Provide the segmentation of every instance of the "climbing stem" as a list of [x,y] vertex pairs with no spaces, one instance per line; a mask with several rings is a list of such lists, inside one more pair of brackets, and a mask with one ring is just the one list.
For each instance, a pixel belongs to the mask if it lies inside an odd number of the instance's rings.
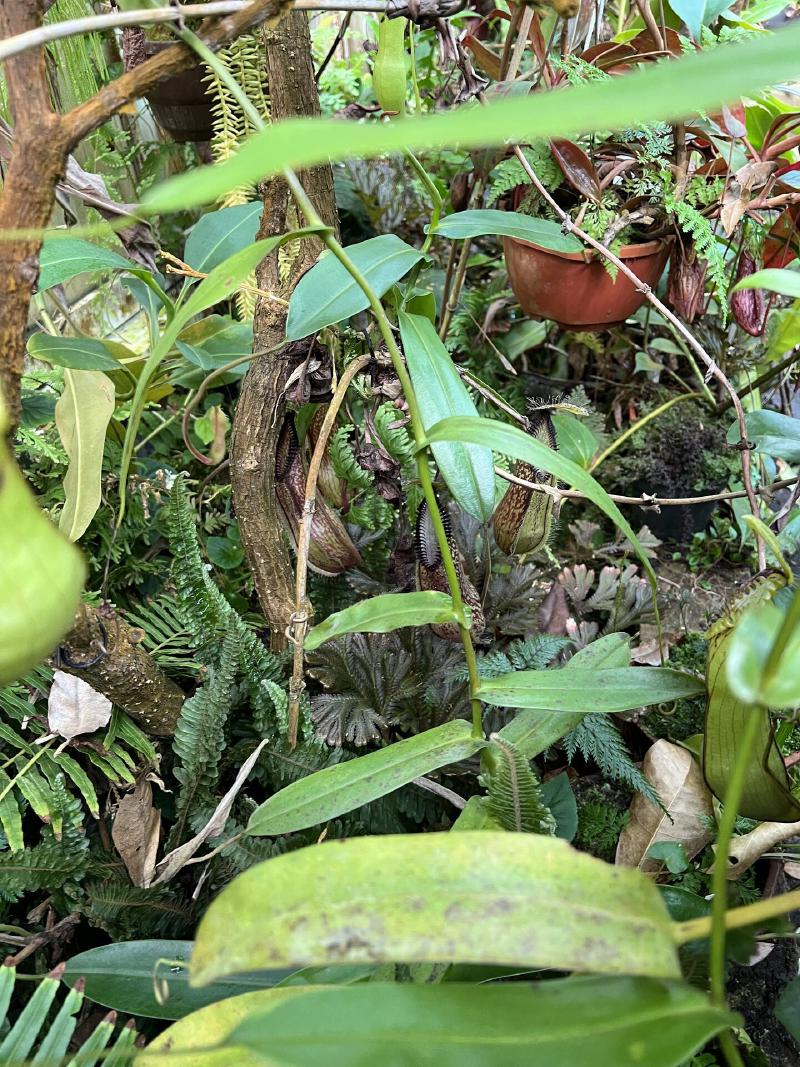
[[[377,295],[334,236],[329,231],[320,235],[323,242],[350,275],[367,297],[401,384],[408,407],[413,437],[417,448],[417,464],[419,477],[430,512],[455,610],[459,618],[459,627],[469,674],[473,732],[477,738],[483,734],[480,701],[477,696],[479,681],[476,656],[472,643],[468,618],[461,594],[455,564],[434,491],[428,464],[425,434],[412,384],[385,311]],[[179,37],[201,57],[230,91],[257,130],[265,128],[264,120],[222,60],[214,53],[192,32],[186,29],[177,31]],[[311,226],[324,224],[295,173],[287,168],[282,174],[300,210]],[[430,192],[433,202],[434,227],[441,209],[441,197],[419,161],[409,153],[410,162]]]
[[[727,878],[730,844],[754,744],[763,710],[753,706],[740,738],[739,746],[725,793],[723,810],[718,829],[711,887],[713,895],[712,900],[709,957],[710,992],[712,1001],[720,1007],[725,1007],[725,967],[727,892],[728,882]],[[743,1063],[731,1031],[724,1031],[719,1037],[720,1045],[729,1067],[743,1067]]]
[[[429,509],[455,610],[459,620],[459,628],[469,675],[473,733],[477,737],[483,734],[481,707],[478,696],[479,680],[476,657],[470,634],[470,625],[462,597],[455,564],[434,490],[429,468],[425,433],[414,389],[402,355],[395,340],[391,324],[379,298],[367,280],[332,234],[328,232],[320,236],[329,251],[342,265],[367,298],[401,385],[407,403],[412,434],[417,450],[417,463],[418,475]],[[295,173],[287,168],[283,175],[300,210],[310,225],[320,225],[319,216]]]

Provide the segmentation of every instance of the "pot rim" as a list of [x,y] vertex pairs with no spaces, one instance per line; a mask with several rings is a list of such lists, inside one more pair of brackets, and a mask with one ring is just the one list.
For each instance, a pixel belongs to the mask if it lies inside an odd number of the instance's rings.
[[[625,245],[614,253],[619,259],[626,259],[647,258],[661,253],[674,239],[668,235],[667,237],[644,242]],[[594,249],[589,248],[576,252],[567,252],[546,248],[530,241],[506,235],[505,240],[557,258],[572,261],[583,261],[587,263],[595,261],[600,255]]]

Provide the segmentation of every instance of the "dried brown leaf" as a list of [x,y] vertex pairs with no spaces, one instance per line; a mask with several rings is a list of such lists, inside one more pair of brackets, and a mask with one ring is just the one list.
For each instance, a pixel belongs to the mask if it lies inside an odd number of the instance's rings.
[[150,782],[143,778],[137,784],[133,792],[124,796],[120,802],[112,827],[112,840],[127,869],[133,885],[146,888],[150,883],[155,867],[160,835],[161,814],[152,804],[152,788]]
[[232,786],[221,800],[205,827],[191,839],[169,853],[159,862],[155,870],[156,876],[150,884],[154,886],[167,882],[177,874],[192,858],[206,840],[220,835],[223,831],[234,802],[242,786],[266,744],[268,740],[263,740],[243,764]]
[[712,799],[698,764],[687,750],[661,738],[646,753],[641,769],[663,801],[666,812],[640,794],[635,795],[630,808],[630,820],[620,836],[615,861],[617,865],[639,868],[646,872],[657,872],[661,866],[659,862],[647,858],[648,849],[656,842],[669,841],[681,843],[690,859],[702,850],[713,836],[709,821],[714,817]]
[[766,852],[770,851],[778,844],[792,837],[800,836],[800,822],[762,822],[747,834],[732,838],[730,845],[729,864],[726,877],[730,880],[737,880]]

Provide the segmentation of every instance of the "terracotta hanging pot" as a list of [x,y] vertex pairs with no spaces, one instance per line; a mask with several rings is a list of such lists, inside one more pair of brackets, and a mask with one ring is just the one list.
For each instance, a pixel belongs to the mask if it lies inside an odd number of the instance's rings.
[[[524,312],[531,317],[548,319],[567,329],[598,332],[623,322],[644,303],[645,297],[621,271],[613,281],[600,259],[590,250],[568,253],[546,249],[529,242],[512,238],[504,238],[505,261],[512,288]],[[669,244],[663,240],[623,246],[616,254],[646,285],[655,288],[669,256]]]
[[[204,79],[207,73],[204,65],[197,65],[158,84],[146,95],[157,122],[176,142],[208,142],[213,137],[212,97],[207,94]],[[171,46],[171,42],[146,42],[147,56],[155,55],[161,50]]]
[[[590,248],[577,252],[557,252],[520,239],[505,237],[504,242],[505,260],[511,286],[524,312],[531,317],[548,319],[567,329],[598,332],[623,322],[644,303],[645,297],[621,271],[612,279],[600,258]],[[658,240],[624,246],[616,253],[647,286],[656,287],[669,255],[670,241]],[[526,194],[526,186],[517,186],[510,198],[515,211]]]

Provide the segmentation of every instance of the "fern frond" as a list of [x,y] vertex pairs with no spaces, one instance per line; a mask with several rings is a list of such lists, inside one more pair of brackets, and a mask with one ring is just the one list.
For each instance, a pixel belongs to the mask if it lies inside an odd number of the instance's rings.
[[176,727],[173,748],[179,761],[173,772],[181,784],[176,803],[178,818],[173,835],[179,839],[187,816],[195,805],[210,798],[218,778],[218,766],[224,747],[224,729],[234,698],[234,688],[240,653],[237,633],[231,628],[226,636],[218,666],[210,668],[208,681],[190,698],[184,702]]
[[367,490],[371,488],[373,481],[370,473],[359,465],[350,442],[350,435],[353,430],[353,425],[346,425],[339,428],[330,439],[328,449],[328,455],[337,476],[347,482],[348,486],[356,490]]
[[606,778],[623,783],[638,791],[657,806],[662,806],[659,796],[634,762],[621,735],[618,725],[610,716],[602,714],[589,714],[562,740],[569,762],[574,759],[576,752],[580,752],[584,759],[591,760],[598,766]]
[[539,782],[528,761],[515,746],[494,733],[490,738],[498,769],[490,776],[488,792],[488,811],[492,818],[506,830],[551,835],[555,832],[556,822],[552,814],[542,800]]

